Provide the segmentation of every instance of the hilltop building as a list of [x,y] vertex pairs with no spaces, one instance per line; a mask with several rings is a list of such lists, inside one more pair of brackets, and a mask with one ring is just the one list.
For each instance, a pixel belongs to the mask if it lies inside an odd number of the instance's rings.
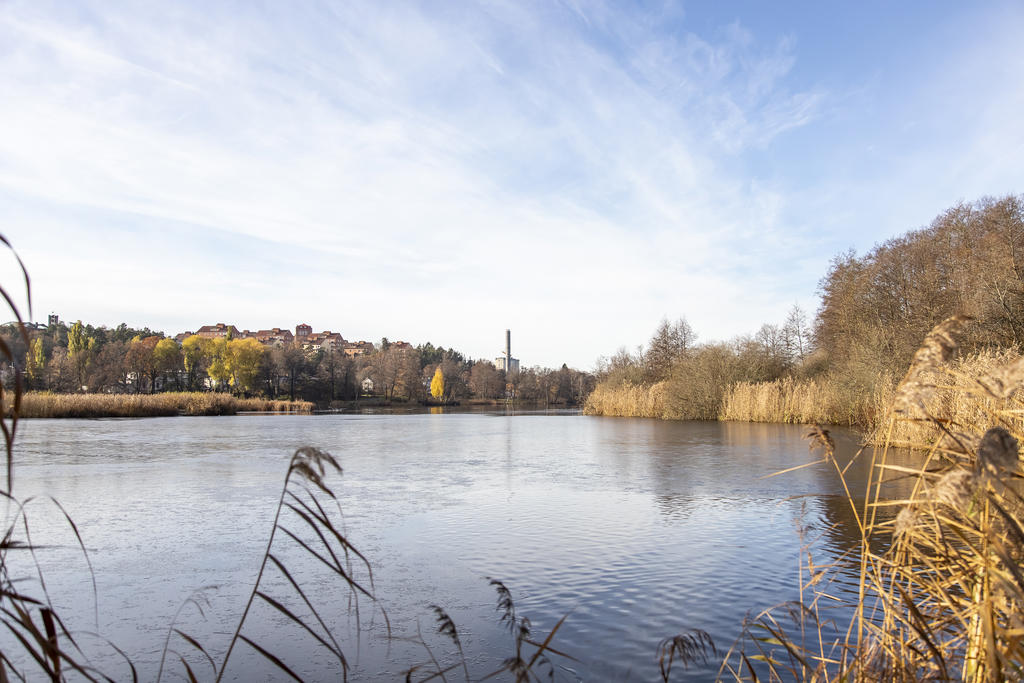
[[518,373],[520,368],[520,359],[512,358],[511,353],[510,329],[506,329],[506,348],[502,356],[495,359],[494,364],[498,370],[504,371],[507,373]]
[[197,336],[210,339],[221,338],[231,336],[231,338],[239,338],[240,334],[239,330],[233,325],[227,325],[224,323],[218,323],[215,325],[206,325],[199,328],[196,332]]
[[375,348],[371,342],[363,341],[351,343],[345,343],[342,348],[343,352],[348,356],[353,356],[369,354],[374,352]]
[[[329,351],[341,352],[348,356],[355,356],[373,353],[375,349],[373,344],[365,341],[349,342],[340,334],[329,330],[317,333],[313,332],[311,326],[307,324],[296,325],[294,334],[288,329],[278,327],[254,331],[247,329],[240,331],[233,325],[219,323],[201,327],[194,333],[188,331],[177,335],[173,338],[180,344],[188,337],[194,334],[207,339],[223,338],[229,335],[234,339],[254,339],[267,347],[278,347],[297,344],[306,352]],[[412,348],[407,342],[397,342],[405,347]]]
[[243,338],[252,338],[267,346],[279,346],[292,343],[294,338],[290,330],[274,327],[276,328],[255,331],[243,330],[238,337]]

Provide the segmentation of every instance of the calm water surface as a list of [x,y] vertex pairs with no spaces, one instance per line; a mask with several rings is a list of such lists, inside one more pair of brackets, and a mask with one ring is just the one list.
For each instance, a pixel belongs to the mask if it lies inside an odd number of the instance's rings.
[[[391,623],[392,639],[378,610],[363,600],[357,625],[346,591],[297,554],[292,565],[343,639],[355,680],[400,680],[405,669],[428,658],[424,648],[402,639],[421,631],[439,659],[451,662],[452,644],[434,635],[432,603],[445,607],[459,627],[473,677],[484,676],[510,654],[510,637],[497,622],[494,591],[485,577],[499,578],[511,588],[519,609],[544,634],[565,614],[569,615],[554,644],[581,661],[555,661],[560,680],[658,680],[656,653],[659,640],[696,626],[709,632],[723,651],[733,643],[745,614],[797,597],[798,521],[815,526],[819,563],[855,547],[857,531],[832,466],[815,466],[768,479],[764,476],[811,460],[799,426],[734,423],[686,423],[541,414],[452,414],[204,417],[127,420],[38,420],[22,422],[14,487],[20,496],[42,496],[28,506],[33,541],[51,546],[39,554],[49,590],[97,665],[117,680],[128,677],[128,669],[104,642],[84,632],[100,632],[132,656],[144,681],[154,679],[172,620],[221,657],[259,567],[289,458],[297,446],[315,445],[339,457],[345,473],[329,481],[340,499],[349,538],[372,562],[377,593]],[[246,633],[268,644],[309,680],[338,680],[335,662],[273,614],[260,611]],[[228,679],[273,681],[282,675],[243,647],[233,657]],[[68,526],[45,495],[58,499],[77,524],[89,550],[99,597],[95,605],[90,574]],[[853,490],[863,490],[866,465],[850,469]],[[714,678],[718,662],[686,676],[688,681]],[[170,680],[180,680],[181,665],[169,661]],[[175,637],[170,648],[187,654],[189,647]],[[268,585],[284,591],[277,576]],[[12,650],[6,633],[0,646]]]

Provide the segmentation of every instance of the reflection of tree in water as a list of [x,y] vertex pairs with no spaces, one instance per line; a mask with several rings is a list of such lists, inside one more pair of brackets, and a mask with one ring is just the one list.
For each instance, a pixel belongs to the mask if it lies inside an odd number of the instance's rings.
[[[804,426],[737,422],[679,422],[652,420],[608,420],[603,423],[601,458],[616,478],[630,488],[649,492],[659,512],[673,522],[690,517],[695,509],[709,503],[733,504],[743,500],[779,501],[800,496],[821,499],[822,531],[831,526],[823,540],[840,553],[855,547],[861,536],[837,471],[831,463],[819,463],[791,471],[784,471],[819,460],[822,454],[808,452]],[[867,449],[846,470],[847,485],[862,506],[871,465],[871,452]],[[836,427],[831,431],[837,442],[837,462],[845,467],[859,448],[857,432]],[[920,462],[920,455],[905,451],[890,451],[888,462],[910,466]],[[892,482],[883,489],[895,497],[905,493],[909,483]]]
[[686,519],[699,506],[711,503],[735,504],[752,499],[778,501],[803,493],[826,493],[836,489],[837,483],[823,489],[818,485],[820,474],[802,470],[775,477],[769,475],[811,460],[801,439],[804,429],[793,425],[719,422],[652,422],[641,422],[645,431],[640,435],[630,433],[628,440],[635,444],[639,435],[644,439],[643,468],[630,461],[630,477],[644,476],[646,485],[652,489],[654,501],[661,513],[672,520]]
[[[716,460],[721,457],[722,443],[718,423],[706,422],[680,422],[651,421],[644,422],[643,447],[637,454],[641,457],[618,460],[621,467],[629,468],[621,471],[639,486],[650,489],[653,500],[660,513],[674,522],[688,519],[699,503],[699,499],[708,495]],[[636,433],[628,437],[635,444]]]
[[[861,536],[856,515],[864,515],[864,504],[869,472],[872,467],[872,451],[867,447],[854,459],[857,449],[855,441],[846,440],[839,444],[836,460],[840,467],[846,467],[845,476],[857,513],[845,493],[832,493],[815,497],[805,519],[807,548],[817,567],[836,561],[839,565],[829,574],[831,582],[815,587],[836,598],[848,598],[840,602],[826,600],[822,602],[823,616],[833,619],[835,627],[842,631],[848,625],[858,598]],[[911,478],[889,474],[880,491],[880,500],[894,500],[907,498],[914,483]],[[891,448],[887,455],[887,463],[909,467],[920,467],[924,457],[923,453]],[[821,489],[832,489],[840,480],[833,464],[811,467],[819,478]],[[874,534],[869,541],[873,553],[883,553],[890,542],[883,534]],[[884,520],[894,517],[898,508],[877,507],[877,519]]]

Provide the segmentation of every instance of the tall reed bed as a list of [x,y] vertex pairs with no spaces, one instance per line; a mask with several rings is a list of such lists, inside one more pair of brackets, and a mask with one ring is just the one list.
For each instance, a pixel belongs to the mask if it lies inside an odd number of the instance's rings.
[[[815,566],[808,558],[801,602],[763,613],[745,625],[746,638],[729,653],[720,674],[738,680],[867,681],[958,681],[982,683],[1024,679],[1024,500],[1018,441],[1024,437],[1020,416],[1024,410],[1024,360],[1012,354],[993,354],[951,363],[965,318],[956,316],[941,323],[928,335],[903,380],[897,385],[880,430],[887,435],[882,444],[858,456],[871,458],[872,479],[867,494],[846,491],[862,538],[858,556],[838,563],[859,572],[855,615],[848,625],[839,624],[838,637],[827,636],[821,605],[838,600],[829,582],[839,568]],[[896,434],[927,439],[912,444],[928,451],[922,465],[910,468],[893,463],[890,452]],[[834,459],[834,445],[828,431],[816,426],[809,436],[844,483],[844,469]],[[886,502],[880,494],[883,479],[907,476],[912,486],[906,499]]]
[[660,382],[650,385],[643,385],[626,383],[615,387],[599,384],[587,398],[584,408],[584,413],[590,415],[601,415],[617,417],[634,417],[665,418],[665,382]]
[[[1024,360],[1017,351],[1010,349],[985,351],[975,355],[957,358],[942,367],[941,371],[931,370],[924,376],[915,380],[934,386],[922,394],[912,413],[919,419],[900,419],[890,425],[887,413],[882,413],[871,426],[872,443],[883,443],[887,440],[891,445],[917,447],[933,445],[943,437],[949,425],[957,425],[961,431],[980,433],[990,426],[993,414],[998,414],[1002,422],[1016,431],[1021,431],[1024,426],[1024,412],[1015,412],[1024,405],[1017,405],[1015,391],[1005,395],[1005,387],[1014,384],[1014,373],[1024,372]],[[885,397],[889,403],[898,398],[896,387],[886,388]]]
[[[220,393],[188,392],[171,392],[155,394],[59,394],[44,392],[27,392],[21,397],[20,416],[30,418],[89,418],[112,417],[150,417],[184,415],[231,415],[246,411],[312,413],[313,404],[305,401],[278,401],[262,399],[243,399]],[[8,404],[4,406],[9,413],[12,405]]]
[[885,406],[892,396],[892,380],[882,375],[876,382],[874,392],[852,396],[835,379],[827,377],[804,380],[789,377],[769,382],[739,382],[726,389],[719,415],[719,420],[803,424],[826,424],[868,426],[877,421],[879,415],[885,415]]
[[[896,397],[897,381],[884,372],[860,388],[848,386],[831,375],[801,380],[790,377],[768,382],[737,382],[725,388],[717,415],[718,420],[780,423],[845,425],[862,428],[870,444],[884,444],[887,438],[892,445],[913,447],[931,444],[943,434],[941,428],[931,420],[900,420],[889,428],[889,408]],[[938,415],[975,429],[984,424],[996,404],[988,390],[1008,366],[1024,365],[1019,352],[1012,349],[984,350],[971,356],[959,357],[943,368],[941,388],[950,390],[929,393],[926,406],[929,415]],[[625,383],[617,386],[599,384],[587,401],[584,412],[593,415],[679,419],[701,419],[701,415],[673,410],[680,387],[687,385],[685,378],[675,378],[670,381],[647,385]],[[1024,414],[1006,414],[1003,419],[1020,422]]]
[[799,380],[789,377],[769,382],[738,382],[726,387],[718,387],[721,398],[707,388],[695,388],[683,377],[674,377],[670,380],[650,385],[624,383],[617,386],[599,384],[589,396],[584,407],[585,414],[621,417],[652,417],[664,419],[710,419],[714,420],[810,424],[815,423],[870,427],[884,411],[885,402],[892,398],[893,382],[889,377],[880,377],[875,391],[864,394],[849,390],[830,378]]
[[236,412],[265,412],[288,413],[299,413],[308,414],[313,412],[314,406],[312,402],[299,400],[293,401],[256,398],[236,398],[235,403]]

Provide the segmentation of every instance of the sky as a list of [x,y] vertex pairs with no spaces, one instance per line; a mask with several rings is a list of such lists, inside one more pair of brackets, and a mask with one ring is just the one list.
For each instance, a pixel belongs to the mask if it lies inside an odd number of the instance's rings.
[[[513,353],[526,366],[592,368],[599,357],[645,343],[661,319],[685,317],[703,341],[724,340],[782,320],[795,303],[814,316],[817,286],[835,255],[851,248],[862,254],[879,242],[925,225],[957,202],[1024,192],[1024,6],[1017,2],[622,2],[498,0],[479,2],[172,2],[4,0],[0,2],[0,232],[12,243],[31,275],[33,317],[149,327],[172,334],[220,321],[252,329],[307,324],[357,340],[403,340],[457,348],[472,358],[496,358],[511,328]],[[0,284],[24,301],[11,254],[3,255]]]

